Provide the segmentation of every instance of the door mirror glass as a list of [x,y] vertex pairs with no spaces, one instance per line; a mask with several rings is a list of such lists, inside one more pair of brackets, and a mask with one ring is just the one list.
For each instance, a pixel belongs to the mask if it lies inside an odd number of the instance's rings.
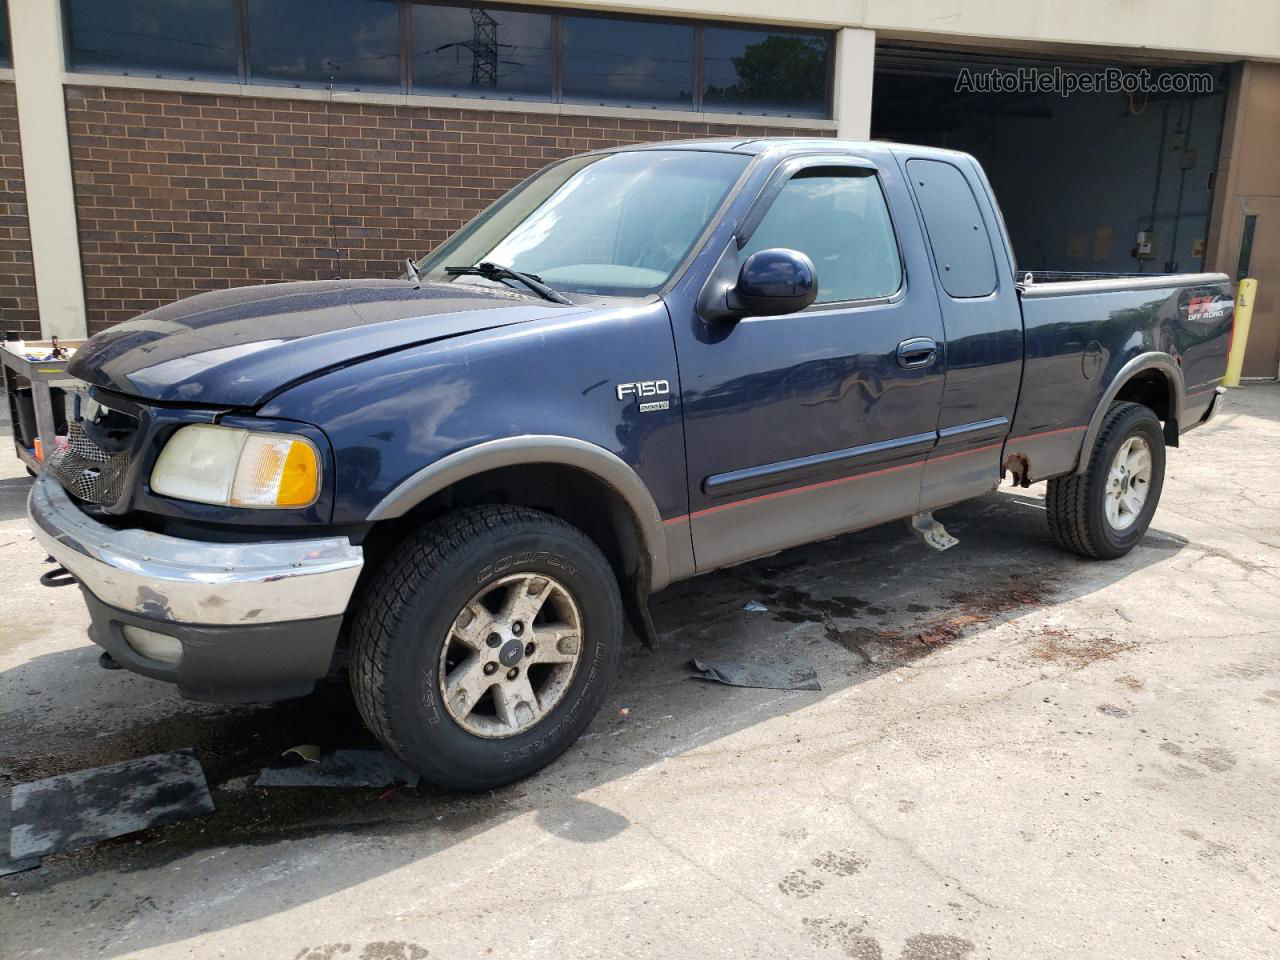
[[808,256],[798,251],[784,248],[769,248],[752,253],[742,264],[737,283],[730,295],[731,304],[745,316],[769,316],[799,312],[814,302],[818,291],[818,280],[815,267]]

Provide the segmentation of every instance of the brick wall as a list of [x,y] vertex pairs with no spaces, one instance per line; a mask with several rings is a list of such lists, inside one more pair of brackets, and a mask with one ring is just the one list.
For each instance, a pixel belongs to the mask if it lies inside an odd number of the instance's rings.
[[812,135],[813,131],[626,118],[562,117],[516,112],[380,106],[69,86],[66,97],[90,333],[149,309],[201,290],[281,280],[396,275],[405,256],[425,253],[504,191],[551,160],[583,150],[636,142],[704,136]]
[[20,331],[24,339],[39,339],[39,325],[26,206],[25,190],[17,118],[15,88],[11,82],[0,82],[0,331]]

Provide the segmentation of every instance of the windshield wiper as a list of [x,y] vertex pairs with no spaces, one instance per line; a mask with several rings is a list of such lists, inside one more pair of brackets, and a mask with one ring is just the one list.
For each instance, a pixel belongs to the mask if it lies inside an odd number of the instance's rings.
[[509,267],[489,262],[483,262],[474,266],[445,266],[445,272],[450,276],[475,275],[494,282],[508,279],[517,281],[548,301],[564,304],[573,303],[568,298],[542,282],[541,278],[535,275],[519,272]]

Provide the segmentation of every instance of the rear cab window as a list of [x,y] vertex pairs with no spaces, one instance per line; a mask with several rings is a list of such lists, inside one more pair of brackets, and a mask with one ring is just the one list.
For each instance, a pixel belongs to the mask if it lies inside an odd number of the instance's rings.
[[919,206],[942,287],[949,296],[956,299],[983,297],[992,294],[996,287],[996,265],[990,239],[972,188],[960,170],[952,164],[942,161],[916,158],[906,161],[906,172]]
[[804,252],[815,265],[819,286],[816,304],[887,298],[897,292],[902,284],[902,265],[894,230],[881,186],[873,171],[817,167],[799,171],[784,184],[740,253],[744,258],[762,249],[783,248]]

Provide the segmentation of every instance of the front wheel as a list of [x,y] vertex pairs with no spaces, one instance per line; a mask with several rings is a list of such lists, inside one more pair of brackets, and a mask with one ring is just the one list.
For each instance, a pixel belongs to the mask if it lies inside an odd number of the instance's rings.
[[434,784],[461,789],[487,789],[524,777],[555,760],[584,731],[602,703],[621,649],[623,616],[616,576],[600,551],[581,531],[547,514],[521,507],[489,506],[456,511],[431,524],[399,546],[372,581],[352,627],[351,680],[355,699],[366,723],[387,747]]
[[1048,483],[1046,502],[1050,530],[1061,547],[1090,558],[1113,559],[1128,553],[1144,536],[1158,504],[1162,488],[1165,463],[1165,451],[1162,427],[1153,411],[1139,403],[1123,402],[1112,405],[1104,417],[1085,473],[1052,479]]

